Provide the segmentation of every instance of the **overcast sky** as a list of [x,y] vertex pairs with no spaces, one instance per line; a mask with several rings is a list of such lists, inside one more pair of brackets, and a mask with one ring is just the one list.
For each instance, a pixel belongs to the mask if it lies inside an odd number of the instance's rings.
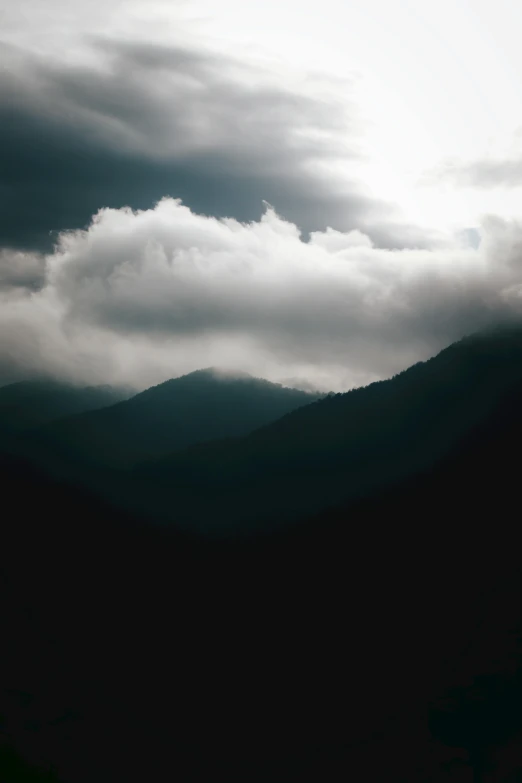
[[92,382],[130,383],[138,388],[211,364],[240,369],[281,382],[340,390],[389,376],[469,332],[519,315],[522,286],[522,101],[518,11],[505,0],[399,0],[313,1],[269,0],[79,2],[72,0],[0,2],[0,383],[41,374]]

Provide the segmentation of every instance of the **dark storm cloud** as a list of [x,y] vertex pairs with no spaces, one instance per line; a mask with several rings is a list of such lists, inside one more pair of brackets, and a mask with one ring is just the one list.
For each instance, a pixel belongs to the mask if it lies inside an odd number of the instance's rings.
[[6,67],[0,76],[0,244],[49,250],[59,229],[84,227],[100,206],[146,208],[165,195],[180,197],[197,212],[246,220],[259,218],[262,198],[267,200],[307,232],[330,224],[347,231],[373,217],[376,222],[386,217],[390,208],[366,196],[354,183],[341,182],[317,168],[328,163],[334,170],[336,161],[359,160],[357,123],[343,105],[319,89],[297,92],[259,80],[259,73],[224,57],[185,49],[94,40],[101,60],[98,67],[58,67],[5,47]]

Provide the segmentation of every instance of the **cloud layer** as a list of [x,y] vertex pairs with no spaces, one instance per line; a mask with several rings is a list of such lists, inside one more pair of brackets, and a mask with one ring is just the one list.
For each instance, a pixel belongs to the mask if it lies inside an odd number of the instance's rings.
[[0,373],[5,381],[42,372],[87,382],[129,383],[139,388],[202,366],[217,365],[232,367],[284,382],[288,379],[336,391],[391,375],[416,361],[427,357],[464,334],[518,316],[522,306],[522,225],[492,217],[484,220],[478,250],[458,243],[439,250],[390,250],[375,247],[364,231],[318,231],[304,241],[296,225],[282,218],[267,203],[261,220],[243,223],[231,218],[220,219],[196,213],[179,200],[164,198],[151,210],[105,209],[98,212],[87,229],[62,233],[54,251],[45,258],[47,277],[41,291],[11,287],[3,291],[0,306]]

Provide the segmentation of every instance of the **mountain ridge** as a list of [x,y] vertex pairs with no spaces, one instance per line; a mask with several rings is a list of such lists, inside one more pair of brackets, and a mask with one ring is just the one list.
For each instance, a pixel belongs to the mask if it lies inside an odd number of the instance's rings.
[[[453,448],[461,438],[501,403],[502,396],[522,380],[522,329],[506,329],[469,336],[449,346],[427,361],[418,363],[389,379],[338,394],[329,395],[307,406],[293,411],[242,438],[224,443],[205,443],[135,468],[132,480],[142,481],[145,491],[155,495],[157,509],[169,498],[180,509],[182,502],[193,519],[223,508],[223,514],[246,520],[258,516],[259,520],[293,515],[298,517],[364,494],[429,468]],[[249,495],[256,500],[248,506]]]
[[[66,783],[140,781],[174,775],[184,780],[264,783],[271,779],[299,783],[388,780],[397,782],[447,779],[455,742],[479,778],[486,762],[472,755],[477,741],[496,760],[504,742],[521,743],[520,660],[513,654],[510,633],[520,627],[519,591],[521,571],[518,545],[519,445],[522,434],[521,350],[516,339],[514,345],[480,344],[447,352],[424,377],[431,392],[408,422],[415,428],[421,411],[432,411],[432,429],[449,425],[449,447],[434,467],[425,461],[422,472],[385,488],[379,483],[370,494],[313,516],[308,506],[294,525],[250,530],[250,537],[201,535],[198,526],[156,525],[131,502],[136,517],[101,503],[95,494],[36,473],[26,463],[0,460],[6,502],[18,512],[5,515],[1,594],[6,642],[0,649],[0,691],[9,729],[27,748],[44,738],[46,750]],[[379,436],[374,405],[382,412],[407,389],[424,399],[422,367],[391,396],[386,386],[356,394],[357,405],[346,422],[339,414],[353,397],[338,395],[285,418],[298,434],[303,421],[323,410],[309,443],[322,443],[319,461],[332,441],[318,439],[324,424],[340,428],[340,442],[357,421]],[[214,527],[219,503],[226,514],[231,500],[211,492],[207,502],[208,528]],[[487,392],[459,431],[451,429],[479,387]],[[196,461],[179,482],[193,481],[193,503],[209,485],[201,482]],[[276,486],[260,474],[258,495],[248,486],[250,509]],[[305,493],[317,463],[307,472],[305,459],[291,490]],[[483,703],[491,706],[491,720],[471,704],[476,683]],[[516,759],[507,770],[501,780],[516,780]],[[399,439],[387,444],[393,455],[403,430],[387,426]],[[450,390],[435,408],[441,381]],[[261,438],[256,434],[232,441],[241,444]],[[233,493],[241,486],[235,473],[230,483]],[[213,446],[218,464],[224,443]],[[438,416],[449,404],[455,416]],[[275,466],[283,468],[291,448]],[[170,503],[182,497],[170,490]],[[206,452],[208,443],[192,449]]]
[[81,413],[48,424],[29,434],[23,448],[42,454],[47,450],[59,460],[79,459],[96,466],[118,469],[205,440],[242,435],[277,418],[296,407],[316,400],[319,396],[293,389],[245,374],[239,376],[213,368],[205,368],[163,382],[103,409]]

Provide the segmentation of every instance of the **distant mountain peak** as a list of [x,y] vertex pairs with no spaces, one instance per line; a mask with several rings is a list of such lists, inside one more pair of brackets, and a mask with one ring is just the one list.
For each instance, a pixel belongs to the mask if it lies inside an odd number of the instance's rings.
[[300,407],[315,401],[319,396],[286,387],[260,378],[255,378],[247,373],[223,367],[206,367],[153,386],[123,401],[99,411],[99,415],[89,413],[71,416],[33,436],[48,450],[64,455],[67,462],[74,456],[91,463],[122,466],[165,455],[177,450],[209,440],[237,437],[247,434],[274,421]]

